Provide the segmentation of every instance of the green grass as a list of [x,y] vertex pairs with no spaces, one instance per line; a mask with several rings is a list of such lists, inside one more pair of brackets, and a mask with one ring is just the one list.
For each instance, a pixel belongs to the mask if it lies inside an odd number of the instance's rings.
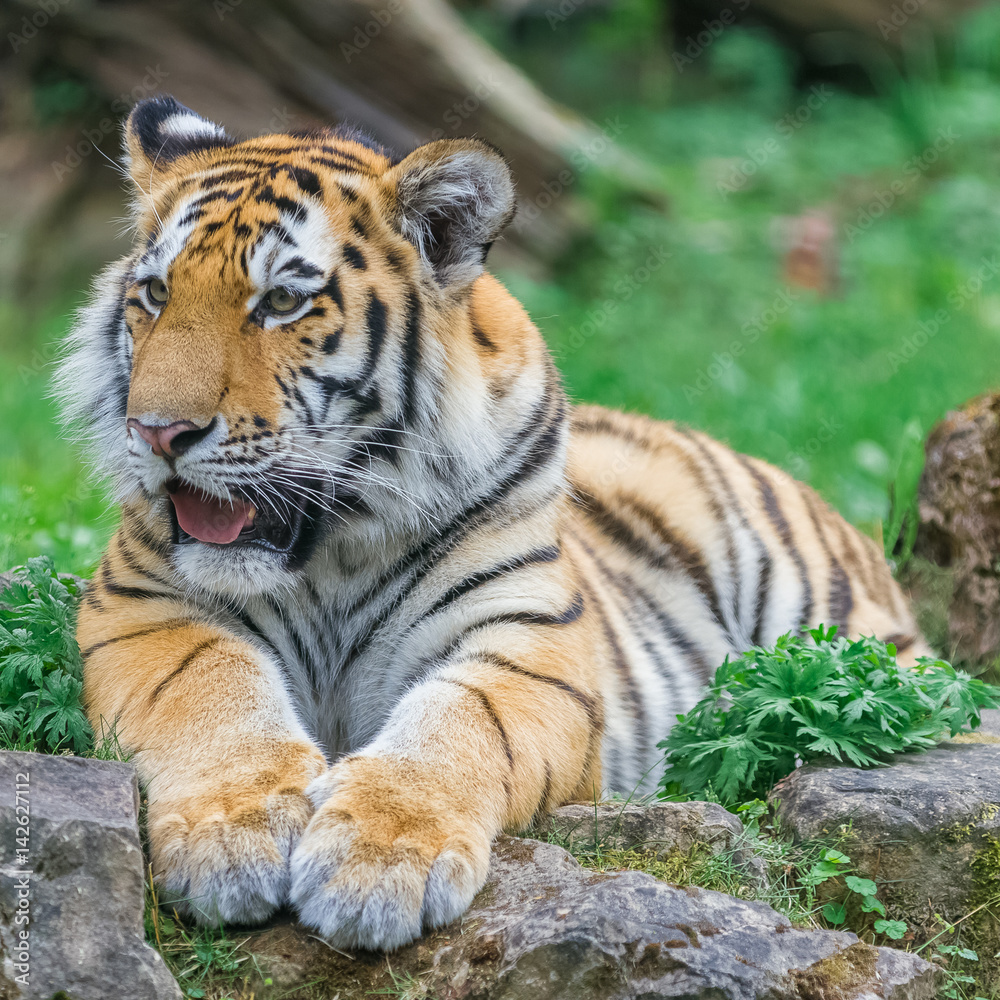
[[114,527],[115,517],[97,488],[89,481],[75,449],[61,435],[52,400],[47,395],[58,343],[69,325],[69,311],[52,311],[42,320],[28,318],[23,312],[9,306],[0,309],[0,356],[6,375],[0,382],[0,425],[5,429],[0,438],[0,571],[40,554],[52,557],[60,571],[89,575]]
[[248,975],[259,971],[252,956],[241,949],[247,937],[235,937],[222,927],[212,928],[188,926],[174,910],[158,901],[153,883],[147,880],[146,893],[147,897],[144,917],[147,942],[158,950],[177,981],[186,1000],[251,1000],[252,994],[247,988]]
[[[584,867],[601,872],[640,871],[671,884],[719,891],[742,899],[764,902],[800,927],[813,928],[824,926],[822,903],[817,897],[815,885],[808,885],[803,876],[814,868],[829,851],[846,838],[844,829],[828,839],[795,843],[782,834],[773,815],[759,801],[744,811],[744,830],[731,849],[716,852],[707,844],[695,843],[686,851],[676,851],[664,857],[642,846],[610,846],[580,837],[571,842],[549,834],[549,841],[567,849]],[[764,866],[753,870],[744,861],[746,851],[755,853]],[[825,899],[847,891],[839,879],[836,888],[831,884]]]

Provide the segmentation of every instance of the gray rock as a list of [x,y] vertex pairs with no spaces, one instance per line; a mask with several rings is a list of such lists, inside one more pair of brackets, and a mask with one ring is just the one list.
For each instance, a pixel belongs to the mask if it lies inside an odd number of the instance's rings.
[[714,854],[730,853],[734,863],[753,884],[762,885],[767,883],[767,869],[762,859],[744,844],[744,831],[741,821],[718,804],[706,802],[636,804],[611,802],[594,805],[576,804],[560,807],[545,817],[531,835],[567,846],[571,849],[590,848],[600,844],[603,848],[648,851],[663,860],[677,854],[687,854],[699,844]]
[[541,839],[550,838],[569,847],[602,845],[606,848],[647,850],[662,858],[678,853],[687,853],[697,844],[705,844],[714,854],[733,849],[744,830],[738,818],[717,804],[705,802],[638,804],[612,803],[597,804],[573,804],[556,809],[540,823],[534,832]]
[[413,994],[447,1000],[641,1000],[677,998],[715,1000],[782,1000],[829,998],[840,1000],[933,1000],[941,971],[915,955],[866,945],[847,932],[798,930],[770,907],[705,890],[676,888],[637,872],[602,874],[583,869],[563,848],[530,840],[504,837],[495,845],[488,882],[463,918],[388,957],[334,952],[297,925],[282,925],[254,936],[248,945],[273,980],[272,987],[254,988],[260,1000],[280,996],[294,983],[315,982],[324,995],[356,1000],[413,977],[418,989]]
[[1000,742],[1000,709],[986,709],[981,711],[981,726],[973,732],[955,737],[955,742]]
[[772,795],[780,800],[779,813],[784,829],[801,838],[814,838],[836,833],[841,826],[848,830],[847,851],[856,867],[882,882],[880,896],[904,914],[928,918],[928,899],[934,911],[956,920],[976,903],[1000,889],[1000,748],[997,744],[948,743],[929,752],[902,756],[890,766],[868,770],[835,766],[803,766],[777,785]]
[[[137,820],[138,792],[134,768],[127,764],[30,753],[0,752],[0,996],[7,1000],[48,1000],[55,995],[69,1000],[180,1000],[180,990],[157,952],[145,944],[143,932],[144,872]],[[29,809],[28,840],[23,837],[23,815],[15,809],[26,804]],[[23,850],[26,863],[20,863],[18,851]],[[26,953],[23,948],[25,929],[28,935]]]

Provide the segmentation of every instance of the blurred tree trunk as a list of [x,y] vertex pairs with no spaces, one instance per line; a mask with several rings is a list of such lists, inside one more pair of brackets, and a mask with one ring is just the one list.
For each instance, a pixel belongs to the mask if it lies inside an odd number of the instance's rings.
[[994,393],[975,398],[956,411],[951,413],[932,429],[926,444],[926,462],[919,486],[919,526],[913,554],[947,572],[949,586],[943,602],[947,636],[946,654],[964,664],[980,667],[1000,665],[1000,473],[1000,394]]
[[106,158],[117,159],[119,123],[135,100],[164,91],[234,131],[250,134],[306,128],[347,121],[401,153],[429,139],[476,134],[495,143],[509,156],[518,179],[520,213],[504,248],[529,262],[551,258],[584,221],[576,193],[587,170],[611,173],[626,190],[652,200],[661,199],[656,175],[616,145],[611,127],[601,128],[556,105],[466,27],[444,0],[117,0],[10,0],[0,7],[0,25],[6,40],[0,58],[0,220],[0,277],[7,295],[23,296],[51,286],[69,271],[89,271],[95,259],[111,258],[127,245],[105,221],[122,214],[120,182]]

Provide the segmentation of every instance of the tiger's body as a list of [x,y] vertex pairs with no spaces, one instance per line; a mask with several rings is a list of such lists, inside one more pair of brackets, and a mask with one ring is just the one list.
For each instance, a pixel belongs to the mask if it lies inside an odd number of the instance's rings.
[[661,740],[674,714],[687,710],[724,656],[821,622],[893,640],[906,658],[927,651],[879,551],[801,484],[698,433],[593,407],[569,408],[542,339],[522,309],[482,267],[485,250],[512,215],[513,189],[505,163],[491,148],[472,140],[434,143],[397,162],[350,135],[270,136],[239,143],[167,98],[137,106],[125,131],[130,170],[139,191],[136,251],[109,271],[80,323],[60,379],[68,415],[90,426],[100,467],[117,481],[123,517],[80,612],[86,703],[95,727],[113,722],[147,786],[154,874],[204,919],[259,920],[287,901],[336,945],[392,948],[460,914],[483,882],[492,838],[567,800],[654,787]]

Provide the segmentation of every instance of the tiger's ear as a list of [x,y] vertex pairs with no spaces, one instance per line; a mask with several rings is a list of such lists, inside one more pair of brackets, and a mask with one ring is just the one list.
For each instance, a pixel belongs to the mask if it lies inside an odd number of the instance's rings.
[[231,145],[234,141],[221,127],[203,118],[170,96],[152,98],[139,102],[131,111],[124,128],[124,146],[126,165],[133,180],[142,188],[146,187],[154,170],[167,165],[178,157],[195,151]]
[[387,181],[394,182],[400,231],[414,245],[433,270],[439,284],[445,287],[468,284],[482,272],[486,255],[491,245],[511,220],[515,211],[515,189],[511,171],[504,157],[491,144],[475,139],[438,140],[420,147],[387,172]]

